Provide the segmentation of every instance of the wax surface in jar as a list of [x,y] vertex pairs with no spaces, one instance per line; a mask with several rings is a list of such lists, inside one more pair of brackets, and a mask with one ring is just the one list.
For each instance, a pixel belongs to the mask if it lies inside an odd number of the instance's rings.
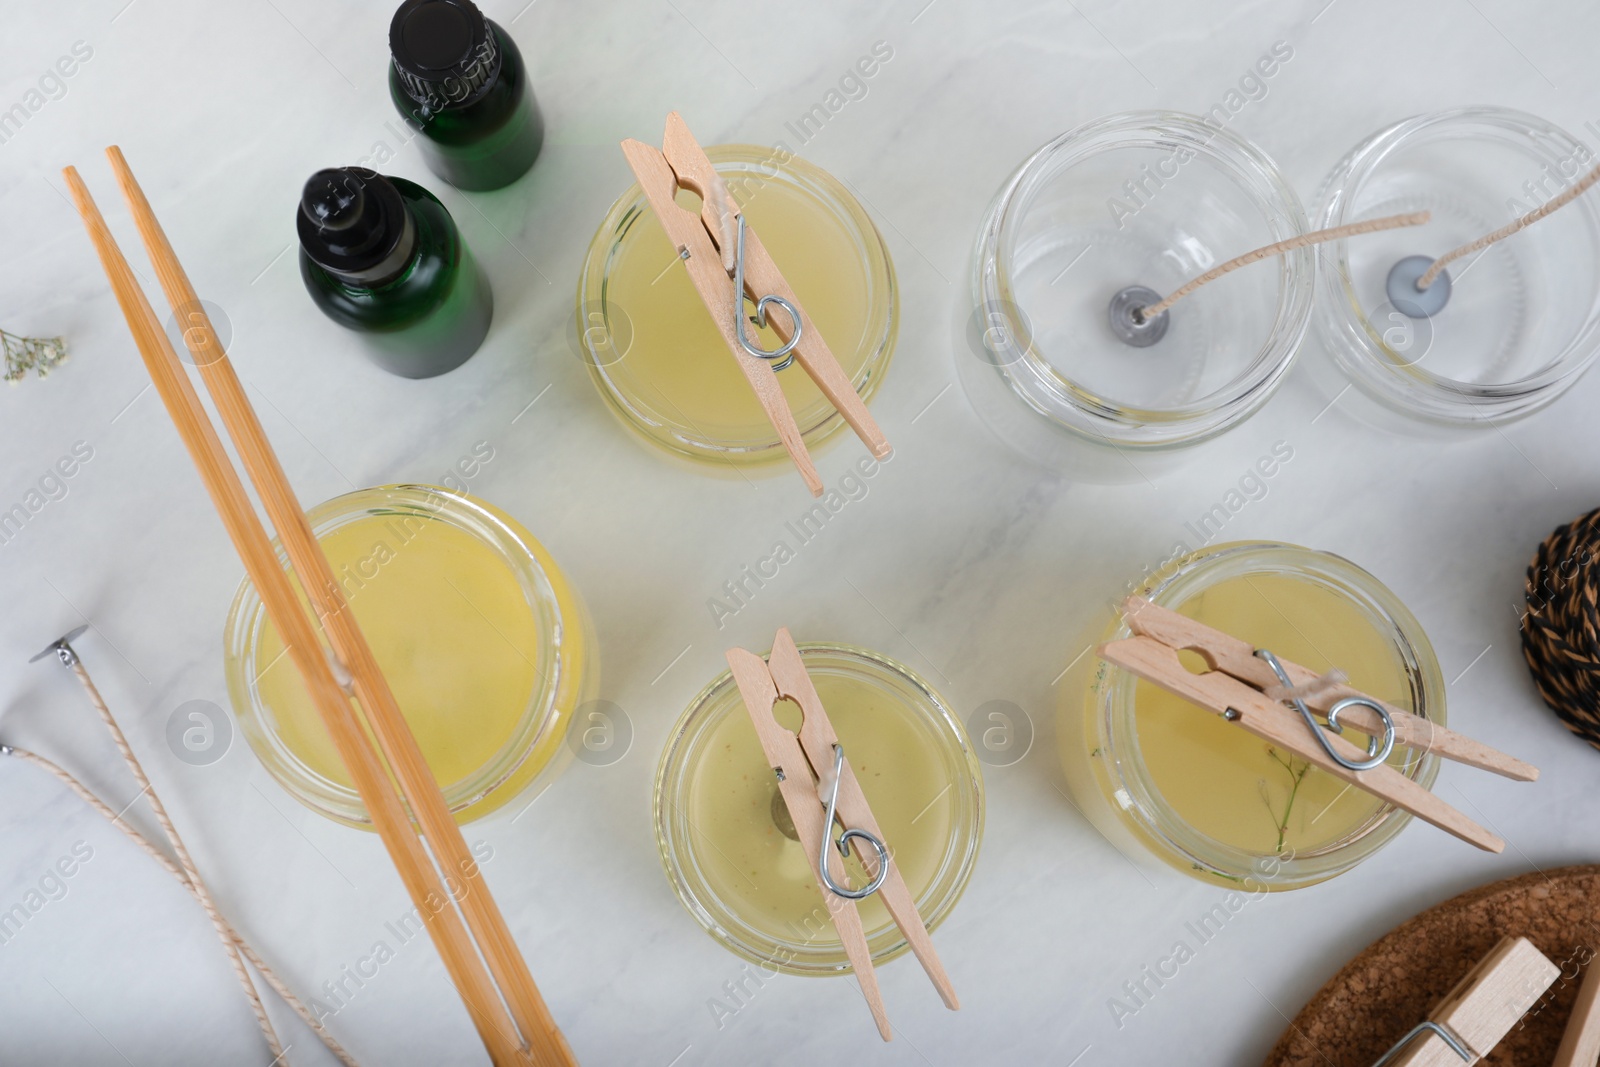
[[[1160,794],[1189,826],[1225,844],[1256,853],[1306,852],[1339,840],[1361,827],[1381,809],[1381,802],[1286,752],[1277,751],[1252,734],[1141,679],[1136,690],[1137,738],[1144,763]],[[1347,673],[1351,686],[1406,710],[1413,710],[1409,685],[1394,646],[1361,609],[1335,591],[1303,579],[1278,575],[1251,575],[1222,580],[1176,607],[1181,613],[1321,673],[1336,666]],[[1389,762],[1403,769],[1410,751],[1397,747]],[[1364,747],[1365,735],[1350,730],[1346,737]]]
[[[693,849],[707,881],[727,909],[770,937],[837,945],[838,939],[802,845],[785,835],[774,822],[772,798],[778,787],[742,704],[706,734],[688,794]],[[912,719],[916,713],[864,681],[814,672],[811,677],[898,867],[914,898],[930,884],[940,868],[952,834],[949,766],[928,726]],[[877,894],[857,903],[867,933],[892,922]],[[867,882],[863,867],[853,855],[846,865],[854,887]]]
[[[424,756],[441,785],[448,786],[479,770],[511,739],[537,683],[535,667],[540,638],[536,620],[512,569],[493,549],[465,531],[443,521],[415,516],[371,514],[359,517],[322,536],[319,540]],[[282,742],[313,771],[348,788],[351,783],[295,668],[270,622],[263,622],[255,662],[268,665],[258,681],[260,692]]]
[[[605,369],[623,393],[686,431],[718,439],[738,440],[772,435],[767,419],[654,213],[645,208],[631,223],[627,238],[611,263],[605,296],[610,315],[625,314],[632,339],[621,361]],[[846,374],[853,381],[875,348],[863,342],[869,312],[866,277],[860,247],[831,211],[812,197],[780,181],[729,182],[748,224],[758,235]],[[817,388],[797,363],[776,376],[793,411],[826,404]],[[775,331],[748,323],[747,337],[765,350],[775,349],[781,343]],[[769,319],[787,323],[783,309],[769,305]],[[697,203],[684,194],[679,196],[692,207]]]

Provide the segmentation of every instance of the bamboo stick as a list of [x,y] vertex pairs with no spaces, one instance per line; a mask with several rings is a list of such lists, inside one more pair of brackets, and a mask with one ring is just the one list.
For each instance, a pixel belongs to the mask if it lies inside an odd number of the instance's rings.
[[334,650],[351,675],[356,698],[409,807],[441,866],[465,888],[456,901],[520,1030],[540,1062],[571,1063],[574,1059],[540,994],[439,787],[347,603],[342,590],[304,514],[206,313],[119,147],[105,150],[174,313],[188,318],[182,333],[204,382]]
[[334,673],[229,459],[152,309],[75,168],[68,167],[63,173],[153,382],[187,448],[272,623],[283,640],[380,835],[447,968],[496,1067],[533,1063],[468,937],[445,886],[375,753],[369,748],[356,715]]

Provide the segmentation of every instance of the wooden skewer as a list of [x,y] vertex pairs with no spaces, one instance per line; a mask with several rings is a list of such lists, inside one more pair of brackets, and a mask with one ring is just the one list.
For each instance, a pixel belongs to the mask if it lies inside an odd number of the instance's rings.
[[1600,1060],[1600,961],[1591,959],[1586,968],[1586,972],[1552,1067],[1595,1067]]
[[[1429,1013],[1429,1020],[1449,1030],[1472,1055],[1467,1066],[1487,1056],[1551,986],[1561,971],[1525,937],[1506,937]],[[1431,1032],[1407,1045],[1397,1056],[1387,1062],[1395,1067],[1463,1067],[1464,1062],[1441,1036]]]
[[543,1001],[439,787],[345,599],[343,592],[303,512],[203,307],[120,150],[114,146],[106,151],[174,313],[187,318],[182,334],[297,574],[322,622],[335,654],[350,672],[358,701],[410,808],[442,867],[466,887],[456,901],[520,1030],[541,1062],[573,1062],[572,1054]]
[[[1100,645],[1100,657],[1232,722],[1272,745],[1295,754],[1337,778],[1370,793],[1482,849],[1499,853],[1506,843],[1499,836],[1477,824],[1387,763],[1365,771],[1350,770],[1331,758],[1309,734],[1304,723],[1285,706],[1219,669],[1196,675],[1183,666],[1176,649],[1152,637],[1141,635]],[[1336,751],[1354,761],[1366,758],[1366,752],[1334,733],[1326,736]]]
[[[822,888],[829,912],[883,1041],[893,1038],[859,913],[853,901],[834,896],[823,886],[818,858],[829,832],[811,768],[795,734],[778,723],[771,710],[780,697],[766,660],[740,647],[726,651],[730,668],[750,715],[768,764],[778,772],[778,785],[818,885]],[[841,885],[846,876],[841,858],[833,848],[827,849],[831,873]]]
[[339,754],[435,944],[496,1067],[534,1063],[483,966],[425,846],[416,835],[405,808],[365,736],[362,725],[337,679],[229,459],[150,305],[76,170],[69,167],[63,173],[153,382],[193,460],[267,613],[301,676]]
[[[798,739],[812,768],[831,767],[834,760],[833,746],[837,740],[817,692],[805,668],[789,629],[779,629],[767,665],[781,696],[794,700],[804,713]],[[959,1001],[897,864],[890,862],[887,878],[877,892],[947,1007],[959,1010]],[[864,829],[881,841],[885,840],[848,759],[842,764],[836,812],[846,826]],[[862,861],[871,877],[877,876],[877,858],[872,849],[861,850]]]
[[502,1027],[490,1017],[499,1000],[486,981],[474,981],[458,916],[450,908],[435,909],[432,902],[449,900],[405,812],[361,732],[361,728],[281,567],[240,481],[149,304],[76,170],[69,167],[63,172],[74,201],[85,223],[155,386],[194,461],[272,623],[280,635],[307,688],[415,903],[433,920],[427,925],[453,977],[460,971],[464,1000],[497,1064],[526,1062],[507,1019]]
[[[1279,685],[1279,679],[1248,642],[1206,626],[1137,595],[1126,598],[1122,609],[1133,632],[1150,636],[1173,648],[1190,649],[1202,655],[1210,666],[1263,689]],[[1435,752],[1443,757],[1520,781],[1537,781],[1539,768],[1417,715],[1383,702],[1395,726],[1395,744]],[[1372,709],[1356,706],[1341,713],[1340,723],[1376,737],[1384,732],[1381,718]],[[1307,704],[1324,714],[1334,703],[1351,696],[1368,696],[1341,682],[1304,697]],[[1279,661],[1295,686],[1307,685],[1319,677],[1314,671],[1281,657]]]

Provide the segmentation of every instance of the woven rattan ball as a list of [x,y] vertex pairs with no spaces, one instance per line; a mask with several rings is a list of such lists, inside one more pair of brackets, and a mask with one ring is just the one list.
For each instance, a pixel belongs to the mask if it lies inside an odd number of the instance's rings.
[[1528,608],[1522,618],[1521,631],[1523,653],[1542,698],[1572,731],[1600,749],[1600,610],[1596,610],[1600,586],[1600,508],[1556,529],[1540,546],[1528,567],[1525,590]]

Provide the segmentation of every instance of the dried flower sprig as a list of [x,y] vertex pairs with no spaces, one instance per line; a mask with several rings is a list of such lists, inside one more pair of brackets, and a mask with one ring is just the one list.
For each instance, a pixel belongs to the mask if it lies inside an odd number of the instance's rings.
[[3,347],[5,362],[4,380],[13,383],[21,381],[30,369],[35,370],[40,378],[47,377],[51,369],[66,360],[69,351],[63,338],[27,338],[0,329],[0,343]]
[[[1272,759],[1284,767],[1290,778],[1290,785],[1281,819],[1274,816],[1274,823],[1278,833],[1276,851],[1279,855],[1285,851],[1286,838],[1292,812],[1294,808],[1299,788],[1312,767],[1308,761],[1299,760],[1291,754],[1287,756],[1281,755],[1273,746],[1267,746],[1267,752]],[[1261,785],[1263,798],[1267,802],[1270,813],[1272,806],[1264,781]]]

